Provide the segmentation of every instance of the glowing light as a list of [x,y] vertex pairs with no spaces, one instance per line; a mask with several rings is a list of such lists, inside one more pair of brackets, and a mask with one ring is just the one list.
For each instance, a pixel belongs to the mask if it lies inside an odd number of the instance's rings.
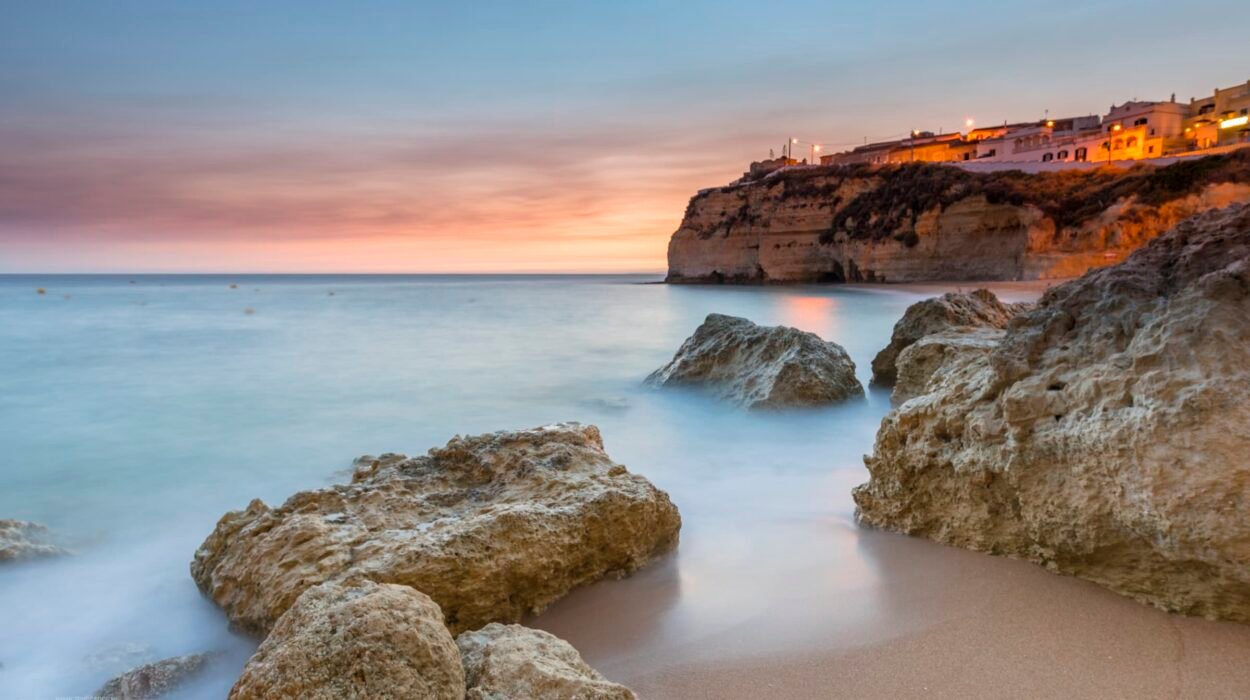
[[800,142],[799,141],[797,138],[792,138],[791,141],[792,144],[796,144]]
[[1047,127],[1054,127],[1055,122],[1053,120],[1049,120],[1045,123]]
[[970,118],[966,118],[965,122],[965,126],[968,128],[972,128],[975,124],[975,120],[974,119],[969,117]]
[[1116,124],[1112,126],[1112,130],[1117,132],[1121,130],[1122,129],[1122,125],[1117,123],[1118,124]]
[[821,150],[821,145],[818,144],[813,146],[814,150],[818,152]]
[[1246,125],[1250,120],[1250,116],[1244,116],[1227,119],[1220,122],[1220,128],[1223,129],[1236,127]]

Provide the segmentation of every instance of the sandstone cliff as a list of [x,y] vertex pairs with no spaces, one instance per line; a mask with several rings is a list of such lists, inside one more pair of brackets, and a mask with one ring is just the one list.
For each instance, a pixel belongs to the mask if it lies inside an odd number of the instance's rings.
[[[1250,206],[1244,205],[1191,218],[1115,267],[1095,271],[1048,291],[1034,308],[1012,319],[1001,340],[991,346],[947,342],[910,389],[914,396],[884,418],[867,465],[872,478],[853,492],[861,522],[965,547],[1032,560],[1060,572],[1077,575],[1166,610],[1250,622],[1250,356]],[[900,355],[900,383],[905,375],[917,342]]]
[[1032,174],[1018,172],[970,173],[954,167],[935,165],[819,167],[789,169],[700,192],[691,200],[681,224],[668,245],[669,282],[733,283],[904,282],[943,280],[1012,280],[1075,277],[1090,269],[1121,261],[1131,252],[1193,214],[1250,200],[1250,154],[1250,150],[1183,162],[1165,167],[1141,165],[1128,170],[1112,168]]

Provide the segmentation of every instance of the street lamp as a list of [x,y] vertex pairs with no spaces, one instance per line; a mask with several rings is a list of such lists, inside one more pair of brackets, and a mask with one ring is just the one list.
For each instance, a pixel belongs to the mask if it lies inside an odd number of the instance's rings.
[[793,160],[793,147],[799,143],[799,139],[792,137],[790,141],[787,158],[789,160]]
[[822,147],[818,144],[812,144],[811,149],[810,163],[813,165],[817,164],[816,158]]

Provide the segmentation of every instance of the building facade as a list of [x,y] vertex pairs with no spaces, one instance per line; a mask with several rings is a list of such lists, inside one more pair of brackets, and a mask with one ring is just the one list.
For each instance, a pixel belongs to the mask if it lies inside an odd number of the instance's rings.
[[917,132],[911,138],[866,144],[845,152],[820,157],[823,165],[860,163],[883,164],[914,162],[982,161],[987,162],[1090,162],[1150,159],[1213,148],[1250,144],[1250,80],[1243,84],[1214,91],[1210,97],[1178,103],[1174,95],[1167,101],[1130,101],[1110,107],[1106,114],[1043,120],[977,128],[965,134],[935,135],[929,132]]

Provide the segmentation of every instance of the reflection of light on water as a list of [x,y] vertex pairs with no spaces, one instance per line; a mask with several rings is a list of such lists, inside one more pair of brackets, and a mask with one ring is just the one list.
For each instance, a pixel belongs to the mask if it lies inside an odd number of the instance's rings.
[[817,296],[781,295],[780,299],[782,324],[814,333],[827,340],[835,340],[839,330],[839,301],[833,297]]

